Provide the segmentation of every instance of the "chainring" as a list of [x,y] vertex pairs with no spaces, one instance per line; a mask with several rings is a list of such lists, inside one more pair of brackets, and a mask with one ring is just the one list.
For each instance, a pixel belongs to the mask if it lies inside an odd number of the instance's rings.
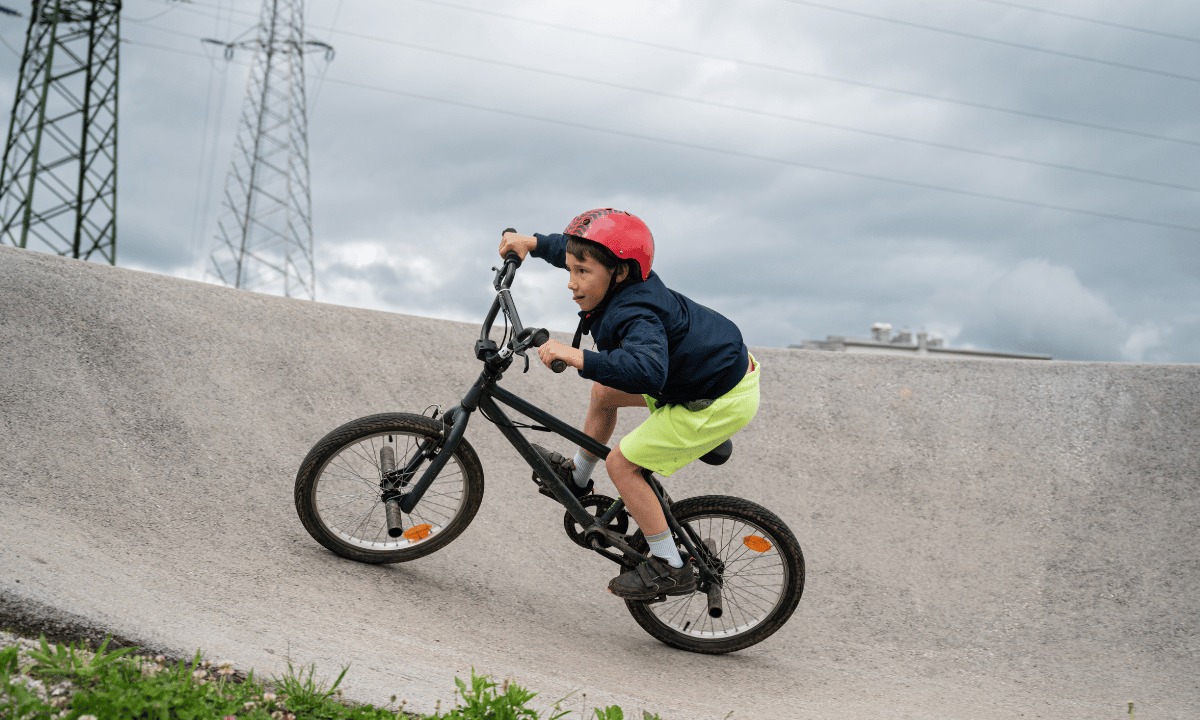
[[[587,495],[579,501],[586,508],[591,509],[593,516],[598,519],[613,505],[615,499],[602,495]],[[584,535],[585,529],[581,527],[574,517],[569,512],[564,515],[564,528],[569,538],[579,546],[590,549],[589,545],[585,543]],[[629,530],[629,515],[623,508],[613,519],[606,529],[623,535]],[[608,543],[601,539],[600,543],[602,547],[609,547]]]

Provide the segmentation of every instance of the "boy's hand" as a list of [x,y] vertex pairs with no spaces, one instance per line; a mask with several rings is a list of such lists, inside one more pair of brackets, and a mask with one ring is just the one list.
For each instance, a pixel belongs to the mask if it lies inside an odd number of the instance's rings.
[[556,340],[549,340],[538,348],[539,359],[549,368],[554,359],[561,359],[569,366],[579,370],[583,369],[584,356],[582,350],[568,346]]
[[501,258],[505,257],[508,252],[516,252],[520,257],[523,262],[527,254],[537,246],[537,240],[535,237],[524,235],[514,232],[508,232],[503,235],[499,250]]

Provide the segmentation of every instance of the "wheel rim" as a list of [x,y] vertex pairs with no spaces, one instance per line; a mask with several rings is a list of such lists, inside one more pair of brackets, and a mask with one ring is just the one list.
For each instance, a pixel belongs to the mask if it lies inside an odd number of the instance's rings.
[[[453,455],[431,484],[412,513],[404,516],[407,534],[396,538],[389,537],[380,486],[382,475],[380,452],[384,447],[392,447],[397,468],[403,468],[417,452],[419,443],[427,436],[402,432],[382,432],[361,438],[341,448],[320,469],[313,495],[316,519],[334,536],[347,545],[370,551],[389,551],[400,550],[431,542],[464,511],[466,491],[466,477],[458,458]],[[420,468],[412,481],[420,479]]]
[[706,593],[696,592],[686,596],[668,597],[666,601],[646,606],[659,622],[677,632],[698,640],[726,640],[752,630],[771,616],[784,600],[790,572],[774,536],[758,525],[736,518],[719,515],[700,515],[686,520],[702,540],[712,539],[715,543],[719,560],[725,564],[721,591],[723,612],[720,618],[709,617]]

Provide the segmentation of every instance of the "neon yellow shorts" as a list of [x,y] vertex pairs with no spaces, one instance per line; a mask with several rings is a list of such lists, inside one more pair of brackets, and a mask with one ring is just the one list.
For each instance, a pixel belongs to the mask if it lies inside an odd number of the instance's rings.
[[703,410],[691,411],[681,405],[658,406],[652,397],[644,396],[651,416],[621,440],[618,447],[628,460],[661,476],[667,477],[710,451],[731,437],[751,421],[758,409],[760,397],[759,380],[761,368],[755,359],[755,369],[749,373],[731,390]]

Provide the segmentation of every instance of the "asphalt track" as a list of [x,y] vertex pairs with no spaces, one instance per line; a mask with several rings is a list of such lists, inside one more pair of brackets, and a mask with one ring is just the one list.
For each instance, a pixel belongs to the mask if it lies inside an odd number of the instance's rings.
[[[487,485],[481,513],[465,534],[439,553],[405,565],[369,566],[339,559],[308,538],[291,502],[294,473],[309,447],[330,429],[359,415],[454,405],[479,371],[471,353],[477,326],[285,299],[0,247],[0,621],[113,633],[153,647],[229,660],[263,674],[282,672],[287,658],[333,677],[348,662],[347,695],[378,704],[395,692],[422,712],[453,702],[453,677],[476,671],[517,680],[539,692],[542,704],[576,691],[565,706],[577,710],[609,703],[656,712],[671,720],[732,718],[1120,718],[1132,699],[1142,720],[1200,716],[1200,365],[943,361],[755,348],[763,367],[763,406],[724,468],[689,468],[667,481],[673,495],[734,493],[773,508],[792,528],[805,550],[809,579],[797,613],[779,633],[756,647],[718,658],[674,651],[646,635],[604,587],[615,567],[568,542],[555,504],[535,492],[518,455],[478,416],[466,434],[483,461]],[[507,376],[504,385],[564,418],[582,419],[589,388],[585,380],[537,368]],[[521,306],[526,323],[537,324],[536,308]],[[640,420],[631,410],[618,433]]]

